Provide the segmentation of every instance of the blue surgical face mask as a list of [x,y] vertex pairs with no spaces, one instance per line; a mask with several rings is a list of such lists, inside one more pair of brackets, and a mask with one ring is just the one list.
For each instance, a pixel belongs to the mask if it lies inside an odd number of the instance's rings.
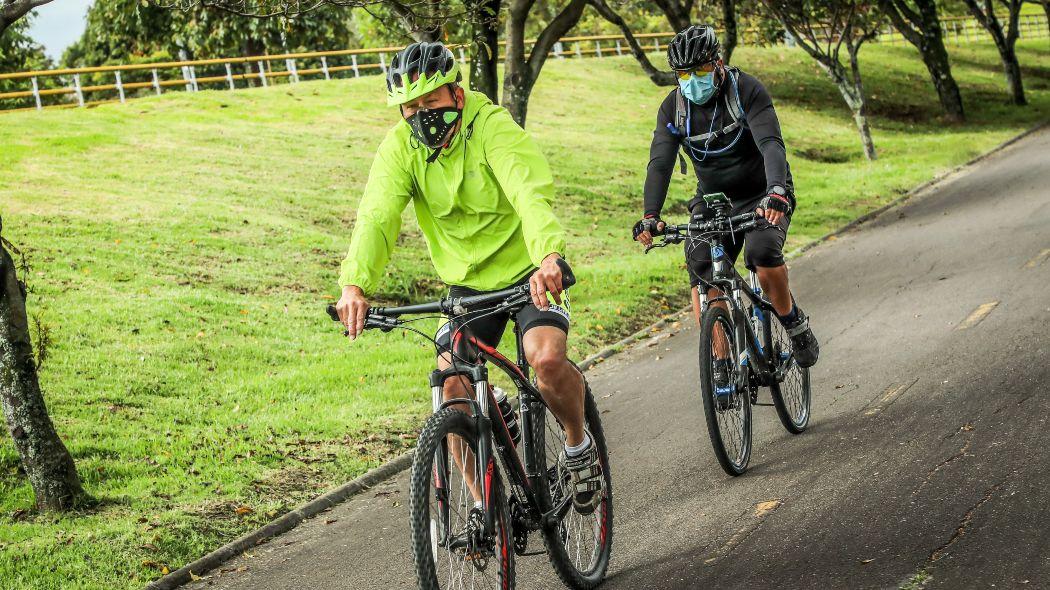
[[680,88],[684,96],[690,101],[699,105],[706,103],[715,93],[717,89],[714,83],[714,71],[703,76],[699,77],[692,75],[688,79],[684,80],[679,79]]

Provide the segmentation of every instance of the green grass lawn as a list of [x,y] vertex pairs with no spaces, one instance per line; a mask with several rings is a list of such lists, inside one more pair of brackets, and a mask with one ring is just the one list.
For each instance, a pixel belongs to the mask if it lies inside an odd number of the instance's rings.
[[[0,438],[0,588],[135,588],[410,447],[430,401],[425,376],[432,359],[427,343],[412,335],[370,333],[349,345],[322,310],[337,293],[336,276],[374,149],[397,115],[384,104],[380,77],[349,81],[313,82],[246,91],[170,95],[92,109],[0,114],[0,205],[6,236],[30,258],[30,311],[51,336],[41,377],[51,414],[98,506],[81,513],[59,517],[32,512],[33,497],[9,440]],[[850,114],[824,75],[799,50],[742,48],[733,57],[768,85],[781,117],[800,205],[792,225],[789,249],[813,239],[1049,117],[1050,52],[1044,39],[1018,43],[1030,107],[1008,107],[997,55],[991,44],[950,48],[971,122],[953,127],[941,121],[926,73],[911,46],[869,46],[862,52],[879,160],[865,162]],[[581,280],[574,292],[573,356],[580,359],[687,302],[681,253],[662,250],[644,257],[629,239],[629,227],[641,211],[641,189],[656,108],[667,90],[653,87],[629,58],[548,62],[531,103],[529,127],[552,162],[559,192],[556,207],[570,233],[568,254]],[[441,291],[414,222],[409,220],[379,298],[389,302],[432,298]],[[676,174],[670,200],[679,204],[690,196],[694,182]]]

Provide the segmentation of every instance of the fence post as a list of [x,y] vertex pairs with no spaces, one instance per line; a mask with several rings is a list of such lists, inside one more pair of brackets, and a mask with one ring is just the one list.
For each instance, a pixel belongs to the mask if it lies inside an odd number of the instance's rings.
[[328,67],[326,56],[321,56],[321,60],[322,70],[326,81],[331,79]]
[[582,58],[581,45],[579,41],[578,40],[575,44],[575,53],[577,58]]
[[602,56],[600,41],[595,41],[596,50],[596,57],[601,58]]
[[116,81],[116,85],[119,95],[120,102],[125,105],[125,94],[122,82],[122,78],[121,71],[117,70],[115,72]]
[[659,51],[660,53],[660,46],[658,38],[654,38],[654,51],[658,53]]
[[161,95],[161,91],[162,92],[158,77],[157,71],[155,68],[151,70],[152,74],[152,80],[153,86],[157,95]]
[[466,59],[465,52],[462,46],[458,48],[458,51],[461,65],[466,63]]
[[39,92],[37,77],[32,77],[31,79],[33,95],[35,100],[36,108],[38,110],[42,110],[41,98]]
[[554,46],[554,52],[555,56],[559,59],[564,59],[563,50],[563,46],[561,41],[557,41]]
[[617,39],[616,42],[616,51],[618,56],[622,56],[622,50],[621,43],[619,39]]
[[75,93],[78,101],[79,106],[84,107],[84,99],[79,74],[74,74],[73,76]]
[[351,55],[352,69],[354,73],[355,78],[361,77],[360,76],[358,65],[357,56],[355,55]]
[[195,67],[190,65],[189,70],[192,86],[193,91],[195,92],[199,91],[199,87],[196,78]]
[[235,89],[234,79],[233,81],[231,64],[229,62],[225,63],[226,79],[228,83],[230,91]]
[[385,53],[380,53],[379,55],[380,63],[380,67],[383,74],[386,74],[386,66]]
[[296,64],[294,59],[286,59],[286,68],[290,74],[290,80],[294,83],[298,83],[299,81],[297,69]]

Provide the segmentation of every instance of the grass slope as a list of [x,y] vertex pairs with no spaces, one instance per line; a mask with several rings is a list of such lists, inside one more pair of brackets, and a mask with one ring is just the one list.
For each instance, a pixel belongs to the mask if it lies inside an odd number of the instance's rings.
[[[335,278],[374,148],[397,114],[383,107],[381,79],[371,78],[243,91],[175,94],[93,109],[0,115],[0,205],[7,237],[29,255],[30,309],[52,339],[41,377],[52,415],[99,506],[82,513],[60,517],[32,513],[32,495],[9,440],[0,438],[0,585],[4,588],[133,588],[188,561],[304,500],[410,447],[430,399],[423,379],[431,361],[427,345],[413,336],[370,334],[348,346],[321,311],[336,292]],[[1048,48],[1043,40],[1018,44],[1031,107],[1008,107],[995,49],[989,44],[950,49],[971,122],[955,127],[942,124],[925,70],[910,47],[871,46],[863,54],[878,161],[864,162],[852,120],[833,87],[801,51],[739,48],[736,63],[766,82],[778,106],[801,204],[792,226],[791,244],[798,246],[1048,117]],[[580,358],[685,303],[686,295],[680,253],[660,252],[644,257],[628,239],[628,227],[637,216],[655,110],[667,90],[652,87],[628,58],[549,62],[534,93],[529,127],[554,165],[558,194],[557,209],[570,233],[570,256],[582,280],[574,292],[573,356]],[[432,297],[440,291],[415,224],[409,220],[380,298],[401,301]],[[691,180],[676,174],[670,200],[679,207],[693,189]]]

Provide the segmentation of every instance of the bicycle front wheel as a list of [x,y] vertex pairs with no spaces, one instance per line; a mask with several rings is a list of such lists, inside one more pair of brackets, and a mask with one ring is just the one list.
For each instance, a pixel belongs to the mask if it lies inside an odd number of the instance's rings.
[[772,384],[770,388],[775,408],[782,425],[792,434],[799,434],[805,431],[811,416],[811,389],[809,368],[802,368],[792,359],[788,361],[792,352],[792,343],[785,330],[779,321],[770,321],[767,317],[766,333],[770,335],[767,350],[771,350],[771,356],[775,368],[779,368],[784,362],[790,362],[782,381]]
[[735,476],[743,474],[747,469],[751,452],[751,399],[746,387],[739,387],[739,373],[748,369],[741,366],[737,351],[736,333],[729,312],[721,306],[710,305],[704,313],[701,329],[699,358],[701,394],[711,443],[717,460],[727,474]]
[[[597,447],[604,477],[604,497],[594,512],[588,515],[579,514],[572,506],[555,527],[543,530],[543,538],[552,565],[559,577],[568,587],[582,590],[594,588],[602,582],[608,569],[611,553],[613,516],[611,479],[607,446],[598,410],[589,386],[585,383],[585,404],[584,411],[585,425]],[[540,402],[532,406],[533,445],[532,450],[537,471],[543,475],[537,490],[541,507],[548,512],[568,499],[572,491],[571,476],[560,459],[563,453],[565,437],[563,429],[553,414]]]
[[[413,463],[410,487],[410,504],[412,547],[419,588],[427,590],[450,589],[486,589],[511,590],[515,587],[514,570],[514,554],[508,505],[494,457],[479,473],[476,463],[479,435],[472,417],[454,408],[446,408],[430,417],[421,432]],[[485,531],[483,511],[475,506],[484,486],[490,490],[490,510],[494,511],[494,530]]]

